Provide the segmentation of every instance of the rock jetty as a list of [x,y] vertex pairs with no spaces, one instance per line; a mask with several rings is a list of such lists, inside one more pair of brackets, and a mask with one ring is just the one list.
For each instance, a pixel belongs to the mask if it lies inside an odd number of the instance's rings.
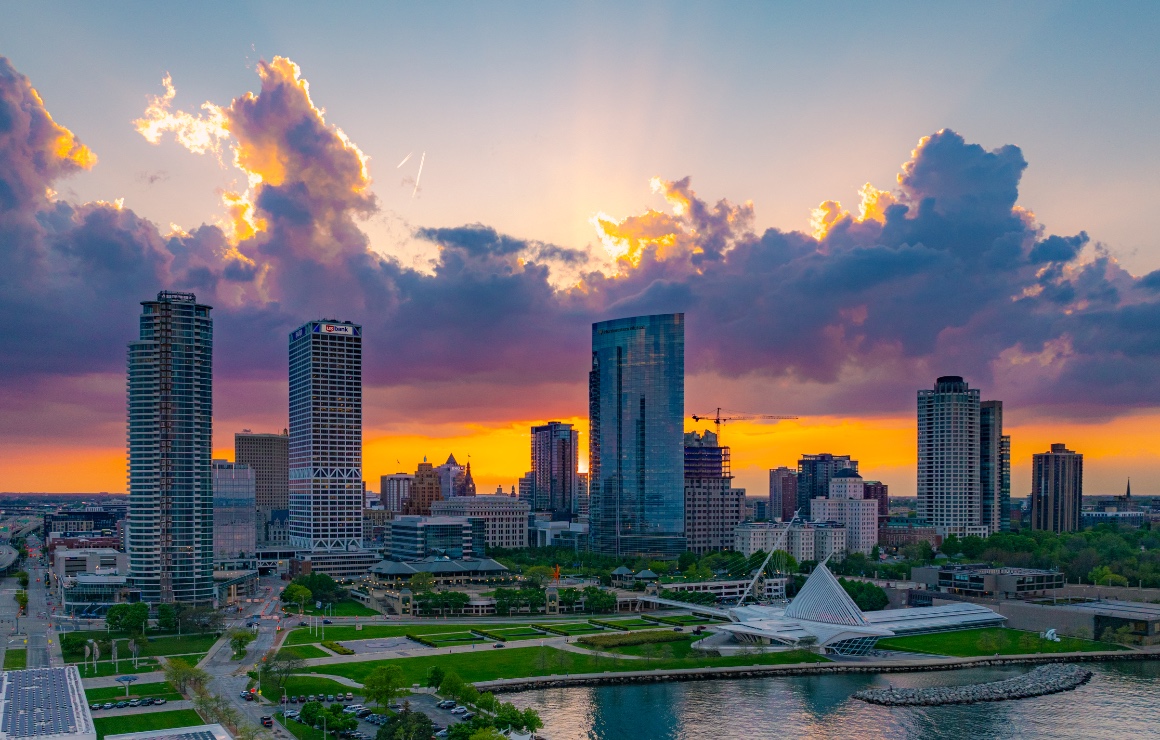
[[1040,696],[1072,690],[1088,682],[1092,675],[1091,671],[1075,665],[1053,664],[1038,667],[1028,673],[1014,678],[988,683],[948,687],[872,689],[856,692],[852,697],[866,702],[886,706],[930,706],[1013,700]]

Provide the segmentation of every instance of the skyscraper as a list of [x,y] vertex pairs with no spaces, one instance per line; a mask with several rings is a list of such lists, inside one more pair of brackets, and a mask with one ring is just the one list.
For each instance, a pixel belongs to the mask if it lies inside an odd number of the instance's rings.
[[222,568],[251,567],[256,549],[256,471],[245,465],[222,460],[212,460],[214,521],[213,540],[215,562]]
[[[797,500],[797,491],[798,475],[797,471],[784,466],[769,470],[769,504],[768,515],[771,520],[778,518],[787,522],[792,519],[798,507]],[[802,512],[802,517],[808,517],[808,510]]]
[[729,447],[718,446],[718,435],[706,430],[703,434],[692,432],[684,434],[684,451],[685,467],[684,492],[686,549],[695,553],[704,553],[733,546],[733,529],[745,519],[745,490],[732,488]]
[[344,570],[344,553],[362,553],[361,546],[364,501],[362,471],[362,326],[347,321],[323,320],[308,322],[291,333],[289,343],[290,480],[289,491],[291,545],[302,553],[309,553],[314,571],[338,575]]
[[835,472],[829,483],[828,497],[814,499],[811,503],[812,519],[817,522],[834,522],[847,528],[846,545],[849,552],[859,552],[869,555],[877,543],[878,502],[864,498],[864,481],[854,469],[846,468]]
[[403,504],[402,509],[403,514],[429,516],[431,512],[431,503],[443,500],[440,473],[429,463],[425,461],[420,463],[410,485],[410,496]]
[[155,301],[144,301],[139,323],[139,340],[128,344],[127,434],[130,494],[126,537],[132,585],[141,590],[142,600],[154,603],[212,604],[214,596],[213,570],[212,389],[213,324],[208,305],[198,304],[193,293],[161,291]]
[[254,433],[246,430],[234,435],[235,447],[235,463],[248,466],[253,472],[255,480],[255,494],[257,541],[259,545],[286,544],[288,534],[284,526],[278,526],[288,518],[289,500],[289,435],[285,430],[282,434]]
[[398,513],[403,511],[406,504],[410,498],[412,486],[415,478],[414,474],[400,473],[381,476],[381,484],[380,493],[382,506],[385,510]]
[[1003,402],[992,400],[980,402],[980,472],[981,524],[988,527],[990,532],[1010,531],[1010,437],[1003,434]]
[[884,518],[889,516],[889,498],[888,485],[876,480],[865,480],[863,486],[864,498],[876,501],[878,506],[877,511],[879,517]]
[[1031,520],[1033,529],[1052,531],[1056,533],[1078,531],[1081,527],[1081,515],[1083,471],[1083,455],[1068,449],[1063,443],[1052,444],[1049,452],[1033,454],[1032,469]]
[[684,346],[684,314],[668,314],[618,319],[592,324],[592,362],[589,377],[590,431],[590,527],[592,548],[598,553],[616,555],[637,555],[662,558],[678,556],[685,549],[683,484]]
[[533,511],[552,512],[559,517],[573,514],[577,490],[578,452],[578,432],[568,423],[551,421],[546,424],[531,427],[531,470],[534,480]]
[[917,483],[917,513],[943,534],[987,536],[991,529],[983,523],[980,471],[980,395],[978,389],[971,389],[961,376],[944,376],[938,378],[933,389],[917,391],[918,446]]
[[811,502],[816,498],[826,498],[829,494],[830,479],[840,470],[848,470],[858,471],[858,461],[851,459],[849,455],[833,455],[829,453],[803,455],[798,464],[797,499],[797,508],[801,510],[801,517],[811,517]]

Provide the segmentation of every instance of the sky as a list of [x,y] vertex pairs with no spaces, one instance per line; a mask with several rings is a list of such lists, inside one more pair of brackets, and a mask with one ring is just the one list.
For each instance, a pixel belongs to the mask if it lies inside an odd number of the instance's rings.
[[1160,8],[1149,3],[797,4],[626,3],[344,4],[332,9],[302,4],[0,3],[0,322],[0,491],[123,491],[125,346],[134,335],[139,303],[162,289],[191,290],[215,307],[215,455],[231,458],[234,431],[278,431],[287,425],[286,338],[303,321],[328,315],[365,324],[365,477],[412,470],[423,457],[470,459],[480,491],[511,487],[528,466],[528,427],[550,419],[573,421],[585,433],[590,322],[637,313],[686,312],[686,412],[797,415],[794,421],[725,424],[737,485],[764,495],[767,470],[819,451],[854,455],[864,472],[904,496],[915,492],[915,392],[943,374],[960,374],[987,399],[1002,399],[1013,444],[1013,496],[1027,494],[1031,454],[1059,441],[1085,454],[1086,491],[1160,493],[1156,429],[1160,416],[1160,251],[1152,222],[1159,193]]

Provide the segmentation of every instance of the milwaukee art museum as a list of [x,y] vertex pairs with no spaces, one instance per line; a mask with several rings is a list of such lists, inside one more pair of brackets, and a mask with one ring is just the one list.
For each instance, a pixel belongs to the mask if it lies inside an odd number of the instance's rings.
[[1003,625],[1007,618],[981,605],[966,602],[935,606],[885,610],[863,613],[822,561],[813,571],[799,593],[788,606],[741,606],[726,610],[724,616],[731,621],[715,627],[719,632],[694,644],[696,649],[713,650],[723,655],[749,650],[809,649],[845,656],[867,655],[879,638]]

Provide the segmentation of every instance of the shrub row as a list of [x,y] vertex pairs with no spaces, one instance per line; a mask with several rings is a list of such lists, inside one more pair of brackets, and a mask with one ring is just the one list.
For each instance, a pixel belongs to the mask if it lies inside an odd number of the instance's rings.
[[425,637],[414,634],[407,634],[406,637],[411,640],[428,647],[439,647],[434,641],[430,640]]
[[591,624],[620,631],[631,631],[630,628],[614,622],[602,620],[590,619],[589,621]]
[[549,625],[537,624],[532,626],[537,629],[553,634],[563,636],[571,636],[572,633]]
[[342,645],[338,642],[330,640],[325,640],[321,642],[322,646],[334,652],[339,655],[351,655],[355,654],[355,651]]
[[688,638],[688,634],[669,631],[655,631],[648,630],[632,632],[586,636],[578,640],[579,644],[600,648],[618,647],[658,643],[683,641]]
[[508,638],[500,634],[481,629],[473,629],[472,632],[477,635],[489,640],[500,642],[506,642]]
[[689,621],[683,620],[679,618],[669,617],[661,617],[641,615],[643,619],[657,623],[676,626],[691,626]]

